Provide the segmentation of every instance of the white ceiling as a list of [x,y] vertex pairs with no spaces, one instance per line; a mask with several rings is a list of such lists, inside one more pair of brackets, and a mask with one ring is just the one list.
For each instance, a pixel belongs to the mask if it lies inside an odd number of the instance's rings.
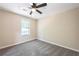
[[[79,7],[79,3],[47,3],[47,5],[48,6],[44,7],[38,9],[44,13],[42,14],[38,14],[40,13],[35,12],[31,15],[29,15],[29,14],[31,10],[32,9],[28,9],[29,6],[30,8],[30,4],[28,3],[0,3],[0,9],[2,9],[12,12],[22,15],[27,16],[32,18],[37,19],[47,16],[51,14],[55,14],[66,10],[70,10],[68,9]],[[23,8],[26,8],[26,11],[23,10]]]

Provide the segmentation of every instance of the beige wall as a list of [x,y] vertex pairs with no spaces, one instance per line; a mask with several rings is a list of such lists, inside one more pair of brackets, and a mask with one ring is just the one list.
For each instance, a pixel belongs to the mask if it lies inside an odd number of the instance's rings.
[[45,41],[57,44],[57,45],[72,49],[78,51],[79,51],[79,8],[74,8],[76,9],[69,10],[58,14],[49,16],[41,19],[39,19],[38,24],[38,37],[40,40],[44,40]]
[[[33,19],[31,19],[18,15],[8,12],[0,10],[0,48],[2,48],[13,45],[25,42],[31,40],[36,39],[36,32],[37,28],[36,30],[37,25],[37,21]],[[22,22],[20,22],[24,17],[26,20],[27,22],[27,20],[30,21],[31,27],[30,26],[31,30],[30,29],[31,33],[29,36],[24,36],[23,38],[20,34],[20,27],[21,29],[20,23]]]

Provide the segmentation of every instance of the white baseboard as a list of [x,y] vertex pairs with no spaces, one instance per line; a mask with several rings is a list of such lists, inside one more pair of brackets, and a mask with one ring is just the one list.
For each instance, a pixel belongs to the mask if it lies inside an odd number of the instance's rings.
[[65,48],[71,50],[78,52],[79,52],[79,50],[75,49],[65,46],[59,44],[49,41],[42,39],[37,39],[39,40],[52,44]]
[[34,39],[30,39],[32,40],[23,41],[25,42],[20,42],[12,44],[6,46],[0,47],[0,49],[2,49],[13,46],[18,45],[29,41],[36,40]]
[[[79,50],[75,49],[65,46],[59,44],[49,41],[42,39],[37,39],[51,44],[52,44],[65,48],[78,52],[79,52]],[[35,40],[33,39],[30,40],[22,42],[20,42],[13,44],[1,47],[0,48],[1,49],[2,49],[13,46],[24,43],[30,41]]]

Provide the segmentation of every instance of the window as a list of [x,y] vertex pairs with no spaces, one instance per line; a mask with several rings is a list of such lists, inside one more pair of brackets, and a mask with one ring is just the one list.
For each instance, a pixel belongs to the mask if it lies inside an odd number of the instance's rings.
[[26,35],[30,35],[30,22],[26,20],[21,20],[21,34],[22,36]]

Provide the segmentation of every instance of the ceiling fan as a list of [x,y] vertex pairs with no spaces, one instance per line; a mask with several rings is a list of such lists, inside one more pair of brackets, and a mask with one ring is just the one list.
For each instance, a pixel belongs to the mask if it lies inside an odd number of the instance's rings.
[[37,3],[32,3],[31,7],[28,8],[31,9],[31,12],[29,13],[30,15],[34,12],[36,11],[37,12],[40,14],[41,14],[43,13],[39,10],[37,9],[39,8],[47,6],[47,3],[44,3],[37,5]]

